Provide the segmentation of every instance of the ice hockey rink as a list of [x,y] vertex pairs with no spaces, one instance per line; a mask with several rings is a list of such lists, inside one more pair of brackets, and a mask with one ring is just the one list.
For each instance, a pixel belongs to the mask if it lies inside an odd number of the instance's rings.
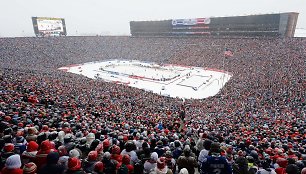
[[83,75],[89,78],[126,85],[165,96],[172,97],[176,97],[188,99],[201,99],[216,95],[228,81],[232,76],[230,73],[215,69],[211,69],[200,67],[193,67],[169,64],[164,64],[162,65],[151,62],[142,62],[135,60],[107,60],[109,61],[97,62],[91,62],[75,65],[69,65],[58,69],[72,73]]

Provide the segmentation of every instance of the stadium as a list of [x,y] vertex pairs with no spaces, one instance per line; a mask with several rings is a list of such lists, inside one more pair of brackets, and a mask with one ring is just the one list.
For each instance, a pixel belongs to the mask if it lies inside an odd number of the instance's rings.
[[[298,13],[287,13],[213,18],[175,19],[160,21],[130,21],[131,36],[67,36],[66,25],[64,18],[32,17],[33,27],[36,37],[0,38],[0,123],[1,159],[0,166],[2,173],[66,173],[127,174],[192,173],[210,174],[261,172],[297,174],[305,172],[306,162],[306,107],[305,103],[306,75],[306,39],[293,37],[297,21]],[[203,91],[207,89],[211,92],[217,86],[206,87],[211,83],[221,84],[213,95],[202,97],[197,93],[190,97],[169,93],[174,91],[180,94]],[[157,93],[149,87],[159,84]],[[170,90],[162,96],[161,91]],[[170,88],[177,85],[183,88]],[[134,85],[142,83],[140,87]],[[57,35],[62,37],[49,37]]]

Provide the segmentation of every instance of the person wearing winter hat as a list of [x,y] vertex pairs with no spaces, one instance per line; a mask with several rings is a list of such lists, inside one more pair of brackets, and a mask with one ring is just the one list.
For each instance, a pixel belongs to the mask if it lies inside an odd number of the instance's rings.
[[288,164],[288,160],[284,158],[279,158],[276,160],[276,164],[277,163],[279,167],[275,169],[276,173],[279,174],[284,173]]
[[60,156],[59,161],[58,159],[58,164],[63,165],[65,168],[66,171],[68,167],[68,160],[69,158],[68,153],[66,147],[62,145],[63,146],[59,146],[58,148],[58,152]]
[[111,149],[112,154],[111,155],[111,159],[117,161],[117,169],[121,166],[122,162],[122,155],[120,155],[120,147],[116,145],[113,145]]
[[79,150],[75,148],[75,149],[70,150],[69,153],[69,157],[72,158],[73,157],[80,158],[81,155]]
[[17,155],[11,155],[11,156],[7,158],[5,165],[5,167],[1,170],[1,174],[22,174],[23,172],[22,168],[21,170],[20,168],[22,164],[21,165],[21,160],[19,155],[15,154]]
[[104,171],[104,166],[103,162],[99,161],[95,163],[94,168],[93,174],[104,174],[103,169]]
[[15,154],[14,151],[14,144],[10,143],[5,143],[5,144],[1,153],[0,169],[4,167],[5,162],[7,158]]
[[122,160],[122,164],[126,165],[128,169],[128,174],[129,174],[133,173],[134,169],[134,167],[131,163],[131,159],[129,155],[123,155]]
[[103,151],[106,152],[108,151],[110,147],[110,143],[108,139],[104,139],[106,140],[103,140],[102,145],[103,143]]
[[68,171],[67,169],[66,174],[84,174],[87,173],[82,170],[82,167],[80,159],[79,159],[75,157],[71,157],[73,158],[69,158],[68,161]]
[[115,160],[111,160],[111,154],[109,152],[105,152],[103,156],[103,157],[102,161],[105,167],[104,168],[104,173],[111,174],[116,174],[116,168],[117,162]]
[[58,134],[57,140],[63,144],[64,144],[65,131],[64,133],[64,131],[60,131]]
[[37,151],[39,146],[35,141],[31,141],[29,142],[28,142],[26,151],[23,152],[21,157],[22,159],[22,163],[25,164],[30,162],[34,162],[36,155],[38,151]]
[[64,166],[60,165],[58,165],[59,156],[58,152],[50,152],[47,156],[46,160],[46,164],[41,167],[42,168],[38,170],[38,174],[59,174],[63,173],[65,169]]
[[31,162],[27,163],[26,163],[23,168],[23,174],[36,174],[37,172],[37,167],[35,163]]
[[73,135],[69,133],[70,134],[66,134],[64,137],[64,146],[66,147],[67,151],[68,151],[72,150],[75,146],[75,143],[73,141]]
[[158,174],[173,174],[172,170],[167,167],[165,157],[162,157],[157,160],[157,165],[151,173]]
[[83,166],[82,166],[85,172],[88,173],[92,173],[93,169],[94,171],[94,166],[97,161],[98,153],[96,151],[92,151],[88,154],[87,159],[86,158],[83,162]]
[[171,169],[174,174],[176,171],[176,162],[174,158],[172,158],[172,154],[171,151],[166,151],[165,155],[166,165],[167,165],[169,169]]
[[102,159],[103,153],[103,144],[101,143],[99,143],[95,149],[96,152],[97,150],[98,155],[98,159]]
[[37,137],[36,133],[38,132],[36,128],[34,127],[29,127],[28,129],[28,133],[26,137],[25,138],[27,142],[34,141],[36,141]]
[[158,154],[155,152],[154,151],[151,155],[150,159],[145,162],[144,165],[144,173],[146,174],[151,173],[149,172],[157,166]]
[[118,168],[117,173],[118,174],[128,174],[128,167],[124,164],[120,164],[122,165]]
[[4,153],[5,152],[9,152],[7,153],[12,152],[13,152],[15,148],[14,144],[10,143],[6,143],[3,148]]
[[49,140],[46,140],[41,143],[40,149],[37,153],[35,158],[35,162],[37,165],[38,169],[39,169],[44,165],[46,164],[47,160],[47,156],[49,153],[54,151],[52,148],[51,150],[52,146]]

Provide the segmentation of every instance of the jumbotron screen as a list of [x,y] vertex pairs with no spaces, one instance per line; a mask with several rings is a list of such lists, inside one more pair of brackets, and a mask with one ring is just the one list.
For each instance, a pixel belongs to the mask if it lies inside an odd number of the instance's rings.
[[62,18],[41,17],[32,17],[32,19],[35,35],[39,37],[54,36],[66,36],[66,29],[65,20]]

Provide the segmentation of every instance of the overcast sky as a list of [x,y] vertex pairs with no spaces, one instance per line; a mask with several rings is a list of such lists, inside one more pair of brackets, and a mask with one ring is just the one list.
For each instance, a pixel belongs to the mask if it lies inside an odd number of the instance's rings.
[[185,18],[193,18],[217,16],[228,16],[271,13],[288,12],[299,12],[299,15],[296,34],[306,34],[306,0],[0,0],[0,21],[2,21],[0,27],[0,37],[30,36],[34,36],[31,16],[46,17],[58,17],[65,18],[68,35],[94,35],[98,34],[107,35],[127,35],[130,33],[129,26],[129,21],[134,20],[155,20]]

